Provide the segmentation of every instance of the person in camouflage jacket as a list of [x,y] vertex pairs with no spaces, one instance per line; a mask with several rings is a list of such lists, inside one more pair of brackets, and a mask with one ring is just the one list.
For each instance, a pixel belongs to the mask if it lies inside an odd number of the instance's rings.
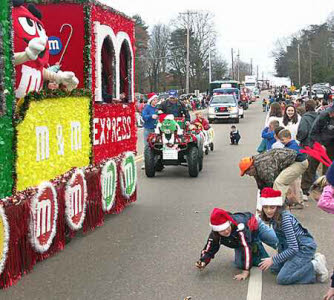
[[259,191],[266,187],[273,187],[275,181],[278,176],[283,170],[289,166],[294,163],[297,155],[296,151],[285,148],[280,149],[273,149],[269,151],[256,155],[252,157],[246,157],[241,160],[239,164],[240,171],[241,171],[240,175],[243,176],[246,174],[255,178]]

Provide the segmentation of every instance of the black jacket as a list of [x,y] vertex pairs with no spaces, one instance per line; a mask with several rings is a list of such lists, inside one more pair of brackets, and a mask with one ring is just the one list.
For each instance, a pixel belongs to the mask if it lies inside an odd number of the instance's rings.
[[310,137],[312,141],[316,141],[325,146],[330,145],[328,144],[334,143],[334,118],[329,117],[329,112],[325,110],[325,111],[321,112],[320,114],[314,122],[311,131]]
[[310,136],[312,126],[314,122],[318,116],[318,112],[310,111],[312,112],[307,112],[302,116],[298,129],[297,135],[296,137],[299,142],[300,140],[301,145],[304,146],[312,146],[312,142]]
[[252,249],[251,244],[253,240],[253,235],[249,228],[248,229],[247,223],[254,215],[248,212],[240,213],[230,214],[231,216],[238,224],[243,223],[245,226],[244,230],[238,231],[236,226],[232,225],[232,231],[230,236],[226,237],[220,236],[217,232],[211,231],[210,235],[204,248],[201,253],[200,260],[208,264],[214,257],[220,248],[221,244],[233,249],[240,248],[242,251],[244,258],[242,261],[244,262],[244,270],[249,270],[252,266]]
[[[175,117],[185,117],[185,120],[190,122],[190,115],[187,109],[184,104],[180,101],[177,102],[178,110],[178,115],[176,115],[174,114]],[[172,108],[172,104],[168,99],[160,104],[159,109],[163,111],[166,114],[173,114]]]

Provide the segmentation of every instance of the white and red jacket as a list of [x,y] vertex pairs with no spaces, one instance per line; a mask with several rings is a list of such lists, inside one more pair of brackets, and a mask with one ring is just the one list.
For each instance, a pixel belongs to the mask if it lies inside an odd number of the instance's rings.
[[229,237],[220,236],[218,232],[211,231],[210,235],[204,248],[201,253],[200,260],[207,264],[213,259],[215,255],[220,249],[220,245],[224,245],[230,248],[236,249],[240,249],[242,253],[243,257],[242,262],[244,263],[243,270],[250,270],[253,264],[252,261],[252,247],[251,245],[253,240],[252,236],[252,232],[258,230],[258,228],[252,228],[252,231],[248,226],[250,218],[256,222],[256,220],[253,214],[247,212],[245,213],[237,213],[229,215],[239,224],[242,223],[245,225],[244,230],[238,231],[237,227],[232,224],[232,231]]

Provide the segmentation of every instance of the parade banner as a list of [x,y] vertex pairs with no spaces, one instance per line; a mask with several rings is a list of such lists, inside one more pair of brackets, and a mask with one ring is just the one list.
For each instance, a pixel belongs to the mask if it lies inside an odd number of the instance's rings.
[[37,185],[44,181],[50,180],[68,171],[73,167],[83,167],[89,165],[91,149],[90,140],[90,118],[89,103],[90,99],[85,97],[68,97],[70,98],[47,99],[40,101],[34,101],[30,103],[30,106],[23,121],[17,127],[17,162],[16,166],[17,174],[17,190],[23,190],[26,188]]
[[122,153],[128,151],[135,151],[136,147],[137,137],[135,114],[135,108],[133,103],[124,105],[122,104],[110,104],[112,105],[104,104],[96,104],[94,108],[93,129],[93,138],[94,162],[98,163],[107,158],[117,156]]

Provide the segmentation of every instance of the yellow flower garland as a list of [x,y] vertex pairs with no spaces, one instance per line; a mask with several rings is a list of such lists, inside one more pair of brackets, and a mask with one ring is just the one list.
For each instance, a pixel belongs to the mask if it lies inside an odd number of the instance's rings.
[[90,116],[89,103],[90,99],[86,97],[66,97],[68,98],[47,99],[31,102],[25,118],[17,127],[17,160],[16,164],[17,182],[17,190],[20,191],[32,186],[37,186],[43,181],[48,181],[68,171],[73,167],[83,167],[89,165],[89,158],[91,150],[90,135]]

